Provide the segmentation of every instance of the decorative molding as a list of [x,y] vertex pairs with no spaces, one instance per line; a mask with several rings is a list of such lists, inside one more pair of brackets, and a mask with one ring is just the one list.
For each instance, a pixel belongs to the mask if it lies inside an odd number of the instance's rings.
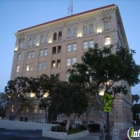
[[68,17],[52,21],[51,23],[51,21],[46,23],[42,24],[27,28],[27,29],[20,30],[16,33],[14,34],[17,36],[24,33],[27,33],[35,31],[40,30],[47,28],[52,28],[50,27],[56,26],[61,24],[65,24],[69,22],[71,22],[77,20],[79,21],[80,20],[83,18],[87,18],[93,16],[103,13],[107,11],[112,11],[117,9],[117,7],[115,4],[114,6],[105,8],[104,9],[94,10],[96,11],[92,10],[88,11],[90,12],[84,13],[85,12],[77,14],[76,14],[72,16],[68,16]]

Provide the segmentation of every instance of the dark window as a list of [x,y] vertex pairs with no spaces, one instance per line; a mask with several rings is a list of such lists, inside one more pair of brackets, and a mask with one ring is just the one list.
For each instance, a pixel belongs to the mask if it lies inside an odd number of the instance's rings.
[[24,121],[27,122],[28,120],[28,118],[25,118]]
[[53,38],[53,40],[57,40],[57,33],[54,33]]
[[52,50],[52,54],[56,54],[56,47],[53,47]]
[[61,46],[58,46],[58,48],[57,53],[61,53]]
[[59,81],[60,74],[56,74],[56,77]]
[[61,30],[58,34],[58,40],[61,40],[62,38],[62,34]]

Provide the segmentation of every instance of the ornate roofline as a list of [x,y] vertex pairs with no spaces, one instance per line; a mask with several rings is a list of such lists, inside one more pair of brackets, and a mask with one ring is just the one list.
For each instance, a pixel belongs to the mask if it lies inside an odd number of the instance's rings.
[[94,9],[79,13],[69,16],[61,18],[47,22],[33,26],[31,26],[31,27],[20,30],[16,33],[15,34],[15,35],[19,35],[19,34],[35,30],[42,28],[48,27],[51,26],[55,26],[55,25],[71,21],[77,19],[84,18],[82,17],[87,17],[93,15],[99,14],[99,13],[114,9],[115,9],[118,7],[114,4],[110,4],[112,5],[109,5],[102,7]]

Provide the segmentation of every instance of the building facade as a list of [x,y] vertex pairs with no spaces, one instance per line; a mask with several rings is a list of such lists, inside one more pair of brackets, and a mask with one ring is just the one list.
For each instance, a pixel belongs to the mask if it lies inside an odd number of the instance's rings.
[[[57,76],[60,80],[64,81],[68,81],[69,74],[67,70],[72,67],[73,64],[77,62],[81,62],[81,57],[84,53],[90,47],[94,47],[95,42],[96,44],[97,42],[100,48],[110,44],[114,44],[116,49],[120,46],[128,47],[128,45],[122,21],[120,13],[117,5],[114,4],[110,5],[87,11],[69,16],[37,25],[24,29],[20,30],[15,33],[16,37],[16,42],[15,46],[13,62],[11,75],[11,79],[14,79],[19,76],[30,77],[37,77],[42,74],[46,74],[49,76]],[[131,89],[127,97],[121,94],[117,96],[113,104],[113,108],[110,114],[110,120],[112,127],[119,128],[125,128],[129,126],[132,120],[131,109]],[[29,114],[23,113],[25,118],[29,117],[28,118],[29,121],[36,121],[41,122],[44,118],[43,112],[38,109],[33,113]],[[90,122],[99,122],[99,117],[98,119],[99,114],[98,110],[92,108],[90,115]],[[86,119],[84,113],[78,121],[78,117],[76,122],[84,122]],[[37,107],[37,100],[36,105]]]

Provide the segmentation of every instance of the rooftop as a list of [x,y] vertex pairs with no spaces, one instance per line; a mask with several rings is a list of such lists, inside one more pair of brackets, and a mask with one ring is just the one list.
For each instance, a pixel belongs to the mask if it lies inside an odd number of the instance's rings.
[[109,8],[113,7],[113,8],[117,5],[114,4],[109,5],[105,6],[90,10],[75,14],[61,18],[47,22],[33,26],[20,30],[17,32],[19,33],[26,30],[38,27],[44,25],[45,25],[56,22],[71,18],[81,15],[93,12],[96,12],[102,10],[107,10]]

